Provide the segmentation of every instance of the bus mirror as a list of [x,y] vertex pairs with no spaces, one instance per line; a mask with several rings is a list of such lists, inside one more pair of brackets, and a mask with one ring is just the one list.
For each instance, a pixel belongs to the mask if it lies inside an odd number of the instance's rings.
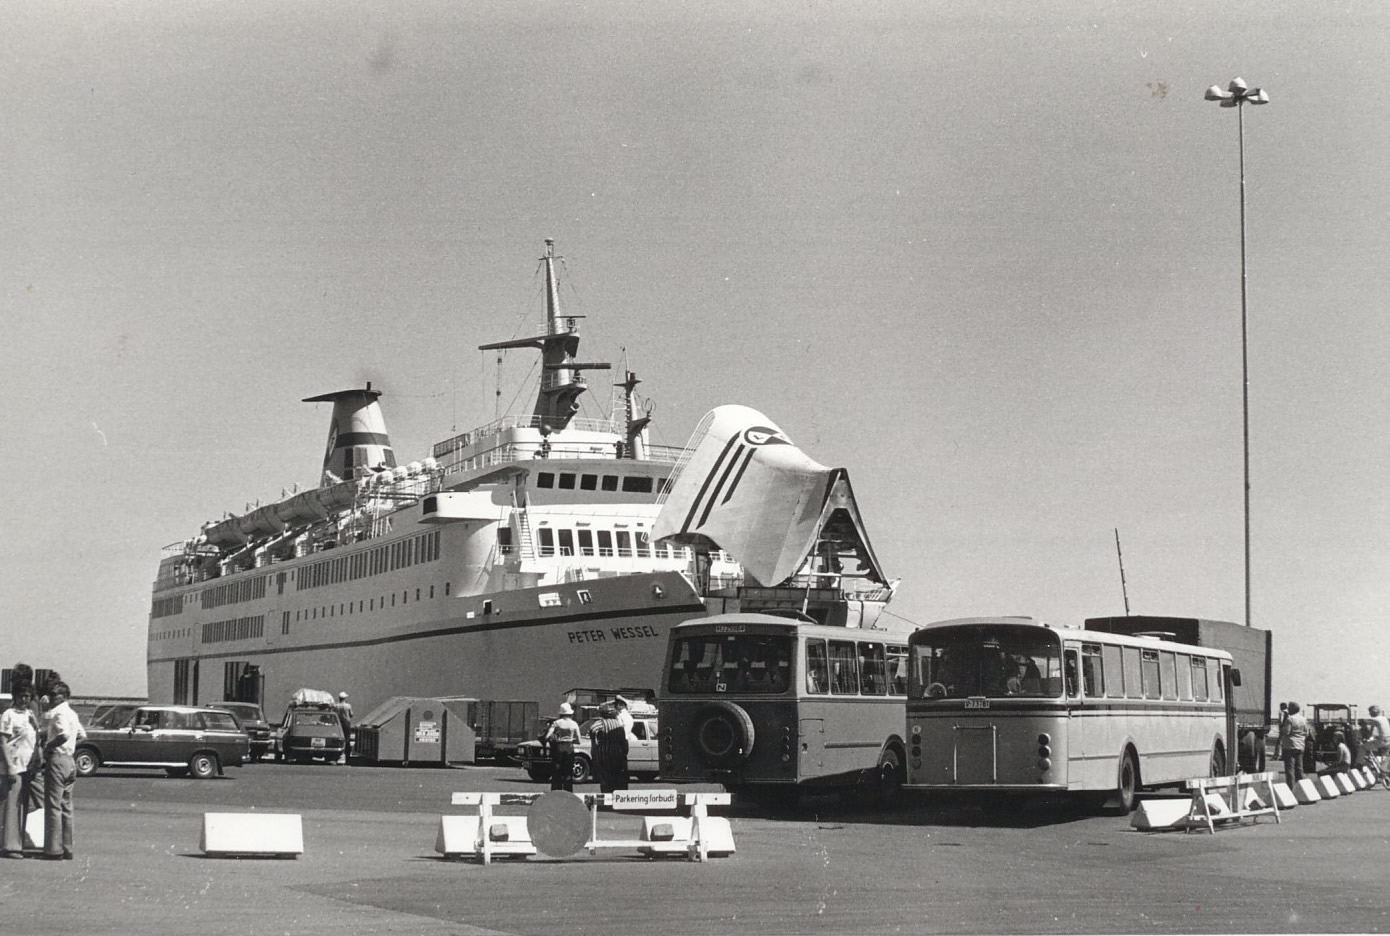
[[1242,683],[1241,678],[1240,670],[1233,667],[1230,671],[1230,675],[1231,685],[1234,687],[1240,687]]

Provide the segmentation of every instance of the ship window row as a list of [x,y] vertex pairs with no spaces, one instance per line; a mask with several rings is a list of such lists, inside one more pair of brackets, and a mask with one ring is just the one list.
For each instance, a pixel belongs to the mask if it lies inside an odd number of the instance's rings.
[[153,640],[164,640],[178,638],[184,638],[190,635],[193,630],[190,628],[177,628],[173,629],[154,633],[151,636]]
[[[543,557],[564,556],[589,556],[631,558],[690,558],[686,547],[676,547],[663,543],[653,545],[647,532],[598,530],[540,527],[537,532],[539,543],[539,555]],[[510,552],[513,548],[509,535],[498,541],[504,553]]]
[[152,604],[151,618],[160,618],[180,614],[183,606],[182,596],[176,596],[168,598],[155,599]]
[[[374,612],[388,607],[388,596],[383,595],[378,598],[341,602],[335,605],[323,605],[294,612],[294,621],[312,621],[350,615],[355,613]],[[413,588],[413,601],[434,600],[436,593],[436,586],[430,585],[427,590],[422,587]],[[412,599],[412,589],[404,589],[399,594],[399,604],[408,605]],[[289,634],[291,612],[285,610],[282,617],[282,633]],[[397,594],[393,591],[389,596],[389,607],[397,607]],[[445,584],[445,594],[449,594],[449,583]]]
[[234,582],[202,590],[200,597],[202,609],[207,610],[229,604],[263,599],[266,595],[268,576],[256,576],[240,582]]
[[1081,657],[1083,686],[1087,697],[1100,697],[1215,702],[1224,701],[1220,660],[1164,650],[1083,644]]
[[650,494],[656,491],[658,484],[663,492],[668,488],[668,479],[664,477],[658,479],[644,475],[601,475],[585,473],[579,474],[571,472],[537,472],[537,488],[549,489],[595,491]]
[[259,638],[264,634],[264,615],[252,616],[204,623],[202,633],[202,644]]
[[440,556],[440,530],[401,539],[352,554],[313,563],[300,570],[296,582],[297,590],[311,589],[353,581],[427,562],[437,561]]

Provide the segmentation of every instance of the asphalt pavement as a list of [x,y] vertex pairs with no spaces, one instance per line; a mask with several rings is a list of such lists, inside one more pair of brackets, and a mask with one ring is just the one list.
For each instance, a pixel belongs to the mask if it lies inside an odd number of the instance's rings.
[[[169,778],[158,772],[104,770],[77,783],[77,858],[69,862],[0,862],[0,933],[283,934],[588,934],[614,936],[734,934],[1386,932],[1390,921],[1384,878],[1390,851],[1390,792],[1375,790],[1284,813],[1282,824],[1269,819],[1208,833],[1136,833],[1125,818],[1101,816],[1067,803],[1001,804],[915,799],[888,813],[869,812],[825,798],[776,815],[738,804],[728,810],[737,852],[702,864],[607,850],[565,859],[537,857],[491,864],[440,859],[433,848],[441,816],[465,811],[449,804],[453,791],[540,792],[516,767],[392,768],[256,764],[211,781]],[[208,858],[198,848],[204,812],[290,812],[302,818],[306,853],[294,860]],[[636,838],[641,819],[607,811],[599,815],[601,838]]]

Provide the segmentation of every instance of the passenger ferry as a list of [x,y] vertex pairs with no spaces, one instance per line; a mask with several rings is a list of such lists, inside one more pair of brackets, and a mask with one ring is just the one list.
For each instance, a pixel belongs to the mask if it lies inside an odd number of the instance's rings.
[[153,589],[147,649],[148,697],[163,702],[256,701],[275,712],[302,686],[348,692],[359,714],[396,694],[535,701],[547,712],[574,686],[657,687],[670,627],[709,612],[786,609],[855,626],[874,622],[894,592],[870,547],[844,470],[824,468],[802,454],[766,416],[745,407],[719,407],[707,416],[685,451],[648,442],[649,416],[637,414],[634,374],[623,375],[621,413],[607,421],[576,417],[588,372],[610,366],[578,361],[579,318],[560,313],[553,240],[540,262],[545,282],[545,321],[536,336],[482,345],[481,349],[537,349],[543,369],[534,409],[445,439],[421,460],[399,463],[388,438],[378,389],[350,389],[307,398],[333,405],[320,486],[203,527],[199,534],[165,548]]

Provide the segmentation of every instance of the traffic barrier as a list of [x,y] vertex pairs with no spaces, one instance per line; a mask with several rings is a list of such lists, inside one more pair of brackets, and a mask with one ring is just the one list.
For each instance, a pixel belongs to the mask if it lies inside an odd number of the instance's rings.
[[1374,787],[1377,781],[1373,773],[1366,767],[1354,768],[1353,772],[1360,780],[1364,785],[1365,788],[1369,788]]
[[1186,828],[1192,808],[1191,799],[1142,799],[1131,819],[1131,828],[1142,831],[1157,831],[1167,829],[1173,830]]
[[[1186,785],[1191,794],[1188,828],[1204,825],[1214,834],[1216,821],[1236,821],[1249,818],[1256,822],[1259,816],[1272,814],[1277,822],[1281,822],[1277,800],[1273,790],[1273,771],[1224,777],[1189,779]],[[1233,804],[1239,804],[1239,808],[1231,808]]]
[[1348,775],[1344,773],[1331,774],[1343,794],[1349,795],[1356,792],[1357,788]]
[[1320,802],[1322,798],[1318,786],[1312,778],[1306,777],[1297,780],[1295,788],[1295,794],[1299,803],[1303,805],[1312,805]]
[[1298,801],[1293,791],[1284,781],[1276,781],[1273,786],[1274,798],[1276,803],[1282,811],[1295,808],[1298,803]]
[[492,809],[499,805],[528,805],[542,794],[461,793],[455,792],[451,800],[453,805],[476,807],[478,813],[471,815],[441,816],[434,849],[446,858],[479,857],[486,866],[494,856],[526,857],[537,852],[524,816],[494,816]]
[[[478,815],[442,817],[435,850],[448,857],[478,856],[489,865],[493,856],[545,854],[554,857],[567,857],[585,849],[595,855],[600,848],[633,848],[649,858],[667,855],[682,855],[695,862],[736,852],[729,820],[708,815],[709,806],[730,804],[730,793],[678,793],[674,790],[640,790],[600,794],[576,794],[559,791],[539,794],[453,793],[451,805],[477,807]],[[644,816],[640,839],[599,839],[597,815],[600,806],[633,812],[689,810],[690,816]],[[528,805],[527,816],[495,816],[491,809],[498,805]]]
[[203,819],[200,848],[206,855],[213,857],[256,857],[295,858],[304,852],[301,816],[294,814],[239,813],[205,813]]
[[1316,782],[1318,791],[1323,799],[1336,799],[1341,793],[1340,788],[1332,777],[1328,775],[1322,775],[1317,778]]

